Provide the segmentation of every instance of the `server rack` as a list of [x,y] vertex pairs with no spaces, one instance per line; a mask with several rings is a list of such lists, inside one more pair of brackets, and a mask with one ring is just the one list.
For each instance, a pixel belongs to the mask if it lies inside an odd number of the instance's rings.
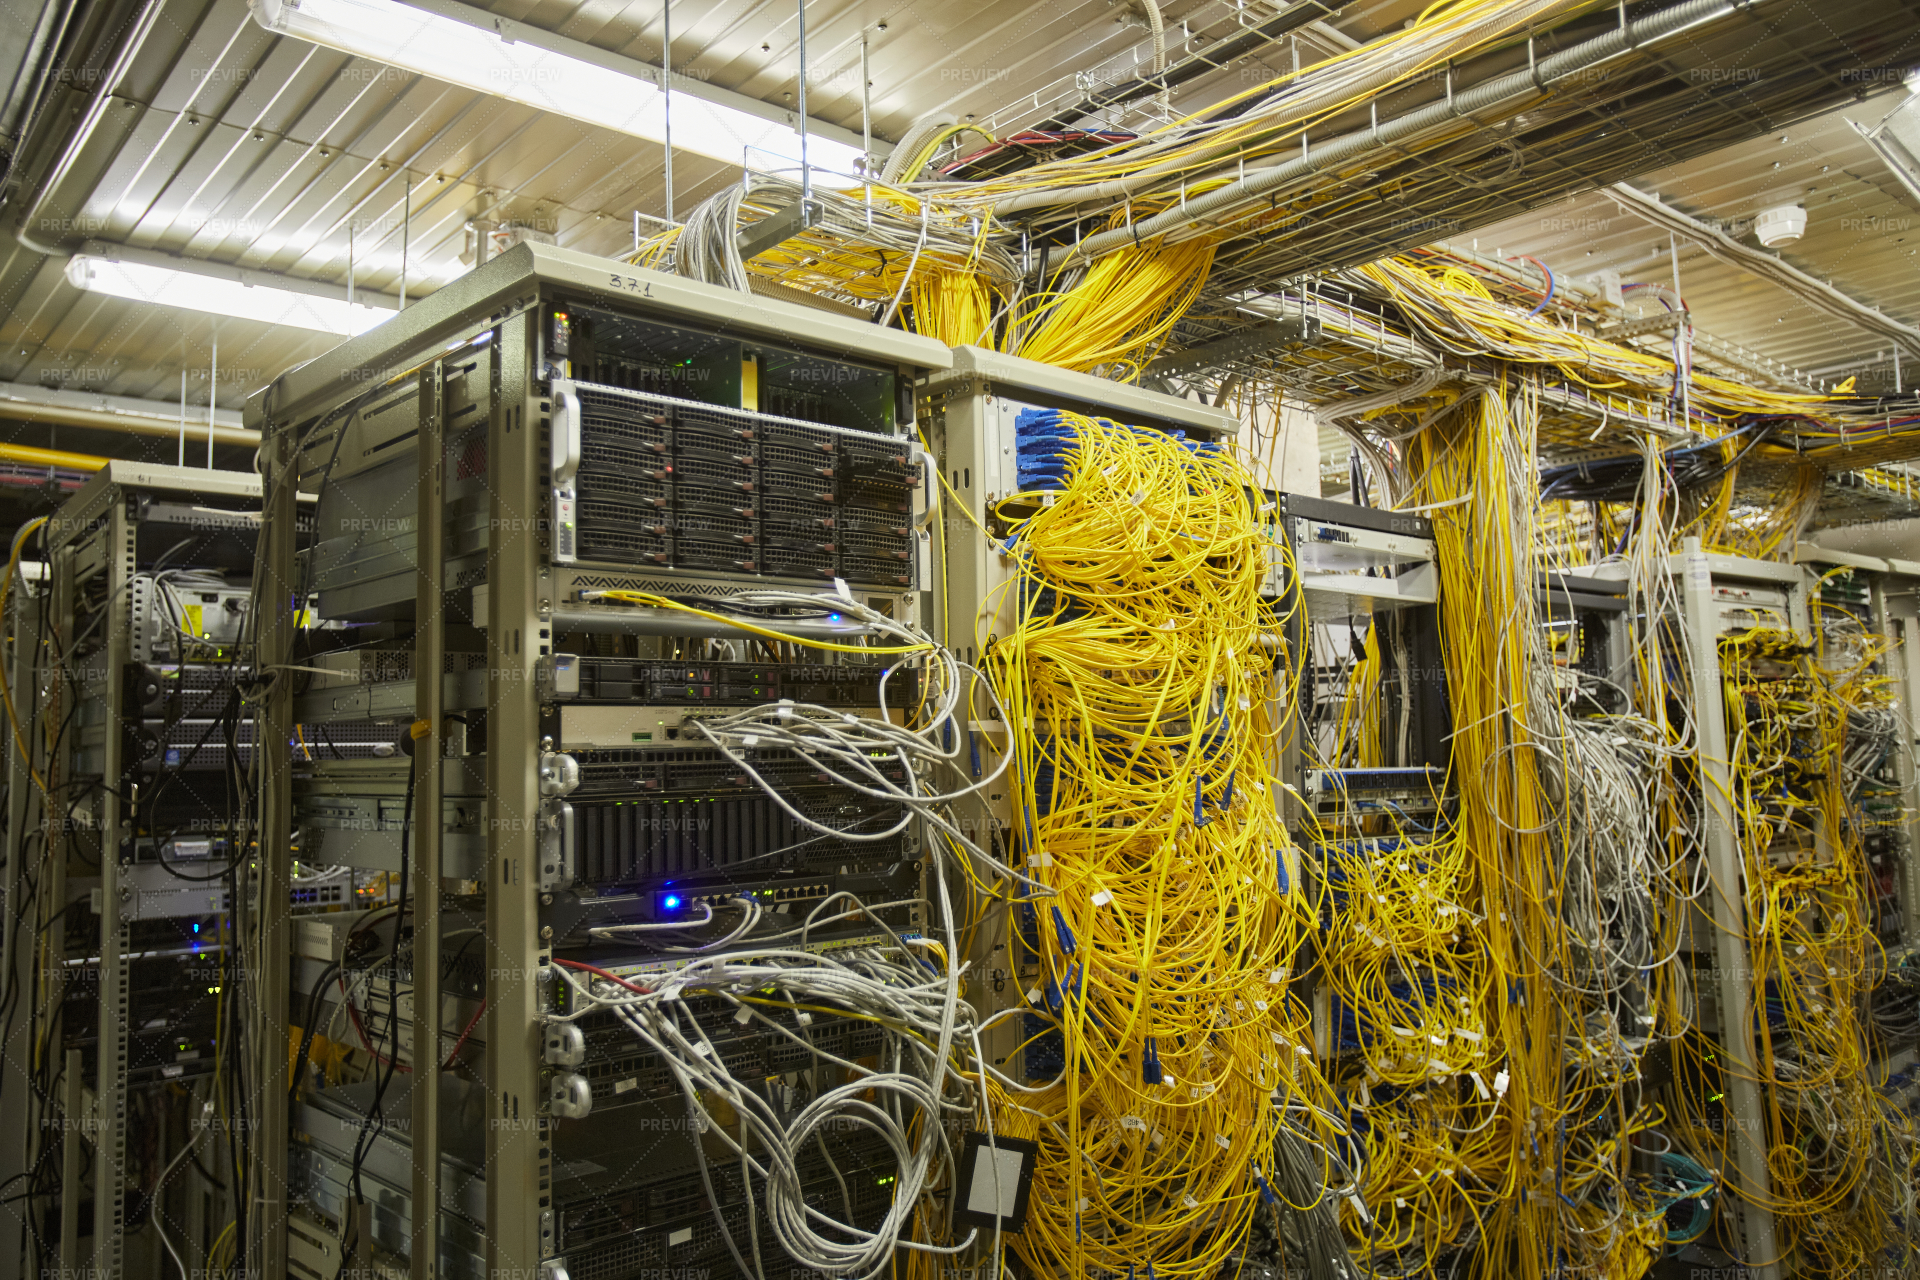
[[1821,597],[1885,642],[1885,653],[1872,667],[1884,687],[1892,740],[1884,756],[1868,762],[1851,819],[1859,831],[1867,865],[1864,870],[1876,937],[1886,953],[1886,968],[1874,975],[1880,982],[1869,998],[1884,1056],[1882,1064],[1890,1074],[1906,1077],[1920,1056],[1920,1020],[1911,1016],[1920,948],[1920,835],[1920,771],[1916,770],[1915,708],[1920,706],[1920,668],[1912,649],[1920,634],[1920,610],[1916,609],[1916,583],[1920,583],[1920,563],[1852,554],[1801,542],[1794,558],[1821,579]]
[[[1062,409],[1206,443],[1231,440],[1241,429],[1234,415],[1201,403],[974,347],[954,347],[952,369],[928,376],[919,388],[925,437],[940,470],[943,501],[936,557],[944,570],[932,603],[938,634],[965,663],[978,663],[984,648],[1010,633],[1020,608],[997,505],[1023,491],[1018,443],[1021,414]],[[1034,984],[1038,968],[1030,958],[1004,952],[992,929],[981,929],[971,962],[987,976],[992,1009],[1015,1007]],[[1010,784],[976,794],[959,807],[974,839],[1002,861],[1009,859],[1014,818]],[[988,777],[1009,747],[1010,726],[996,719],[991,702],[982,696],[968,710],[966,749],[973,778]],[[1035,1057],[1059,1050],[1042,1042],[1026,1051],[1028,1062],[1016,1061],[1016,1048],[1035,1028],[1005,1020],[982,1037],[988,1059],[1012,1075],[1022,1068],[1039,1079],[1056,1073]]]
[[[1364,816],[1437,810],[1448,758],[1451,723],[1440,645],[1437,551],[1430,520],[1419,516],[1285,492],[1269,494],[1277,554],[1270,572],[1270,595],[1298,606],[1290,614],[1293,646],[1307,665],[1302,689],[1311,693],[1296,710],[1286,776],[1320,817],[1346,822]],[[1327,738],[1318,712],[1344,697],[1344,664],[1355,660],[1371,629],[1383,659],[1379,705],[1367,718],[1380,744],[1382,758],[1357,768],[1307,768],[1304,762],[1309,743],[1323,759],[1341,748]],[[1301,814],[1291,822],[1296,835],[1307,835]]]
[[[1289,711],[1282,751],[1282,811],[1302,852],[1301,876],[1337,902],[1345,891],[1340,863],[1345,855],[1382,856],[1413,831],[1450,822],[1456,801],[1449,778],[1451,714],[1440,643],[1439,574],[1432,522],[1422,516],[1286,492],[1265,494],[1271,509],[1274,550],[1265,593],[1283,604],[1290,648],[1302,666],[1300,703]],[[1322,969],[1315,965],[1291,980],[1312,1009],[1316,1053],[1329,1068],[1360,1048],[1363,1029],[1355,1013],[1339,1003]],[[1341,741],[1335,730],[1348,696],[1347,673],[1362,656],[1370,634],[1382,658],[1377,706],[1352,711],[1379,749],[1378,759],[1363,760],[1356,741]]]
[[[25,1170],[58,1169],[58,1219],[24,1224],[66,1274],[160,1273],[160,1247],[202,1266],[232,1197],[182,1161],[209,1133],[230,1136],[236,1118],[199,1094],[225,1037],[221,1001],[232,968],[233,876],[246,835],[243,775],[255,747],[237,703],[250,674],[250,568],[260,522],[258,477],[115,461],[96,474],[46,523],[46,590],[19,589],[10,599],[15,648],[10,678],[16,713],[9,820],[9,952],[23,993],[25,1040],[9,1046],[9,1086],[22,1104]],[[204,1108],[172,1116],[167,1091],[182,1084]],[[168,1154],[153,1187],[134,1165],[138,1153]],[[158,1228],[130,1241],[129,1221],[136,1213]]]
[[[264,699],[265,734],[287,740],[339,721],[387,723],[357,748],[267,769],[262,796],[261,901],[282,902],[296,839],[332,860],[407,875],[415,887],[409,948],[379,935],[386,1010],[405,1061],[404,1134],[391,1122],[365,1144],[366,1099],[323,1089],[289,1115],[285,1064],[264,1063],[263,1132],[295,1138],[263,1144],[251,1190],[262,1207],[252,1255],[269,1274],[318,1275],[380,1249],[408,1256],[412,1274],[604,1278],[714,1257],[717,1229],[684,1147],[619,1141],[675,1124],[658,1070],[591,1025],[580,1040],[545,1035],[555,955],[612,921],[653,921],[718,886],[793,900],[921,874],[911,831],[879,863],[847,857],[786,859],[776,877],[734,867],[779,846],[757,792],[716,770],[689,726],[713,708],[772,704],[792,691],[854,708],[874,705],[867,673],[837,665],[686,656],[732,628],[660,599],[728,615],[743,586],[833,591],[896,620],[917,621],[932,577],[924,528],[928,472],[913,435],[913,380],[949,363],[946,349],[923,339],[542,245],[521,245],[386,323],[277,380],[248,406],[263,435],[269,534],[262,563],[261,646],[272,662],[318,668],[309,683],[277,682]],[[307,989],[288,916],[267,908],[256,955],[260,1044],[287,1042],[290,991]],[[756,619],[777,633],[849,641],[867,630],[849,619],[771,609]],[[275,521],[302,489],[319,495],[315,548],[302,560]],[[586,952],[627,978],[685,963],[638,946]],[[381,1210],[362,1212],[339,1193],[353,1145],[367,1148],[354,1172],[382,1183]],[[818,814],[857,803],[790,771],[781,777]],[[459,1034],[484,1057],[456,1073],[423,1049]],[[742,1034],[727,1043],[771,1072],[793,1067]],[[706,826],[683,829],[646,805],[699,805]],[[717,1188],[731,1224],[752,1188]],[[873,1153],[839,1149],[834,1163],[854,1167]]]
[[1877,578],[1874,583],[1874,617],[1894,650],[1889,666],[1897,715],[1902,726],[1902,737],[1890,765],[1902,791],[1898,871],[1902,909],[1903,938],[1909,945],[1920,945],[1920,768],[1915,768],[1920,750],[1920,655],[1920,610],[1915,607],[1920,594],[1911,575],[1903,574]]
[[[5,833],[4,917],[0,917],[0,952],[6,967],[6,981],[18,992],[32,991],[36,964],[21,935],[32,889],[23,872],[36,764],[26,736],[8,730],[5,741],[8,770],[8,802]],[[9,585],[3,622],[8,645],[6,677],[10,697],[22,702],[38,694],[37,644],[44,624],[48,585],[44,561],[25,562]],[[0,1097],[19,1099],[22,1115],[31,1085],[32,1035],[29,1021],[16,1015],[7,1025],[4,1043],[0,1043]],[[31,1125],[22,1123],[0,1133],[0,1176],[13,1185],[26,1177],[37,1151]],[[5,1220],[6,1275],[24,1274],[28,1230],[22,1214]]]
[[[1724,1056],[1724,1123],[1735,1164],[1731,1180],[1740,1195],[1723,1197],[1719,1206],[1733,1243],[1756,1280],[1773,1280],[1781,1274],[1771,1213],[1766,1206],[1771,1192],[1765,1098],[1758,1076],[1754,1038],[1737,1032],[1754,1024],[1753,962],[1749,954],[1749,917],[1745,889],[1747,880],[1737,815],[1733,812],[1730,739],[1719,645],[1723,634],[1767,623],[1808,638],[1810,625],[1806,576],[1800,566],[1707,552],[1698,538],[1688,538],[1670,566],[1686,646],[1670,653],[1669,694],[1685,689],[1684,702],[1694,724],[1693,802],[1699,809],[1703,859],[1711,881],[1703,916],[1690,922],[1696,990],[1711,1012],[1700,1028]],[[1603,581],[1623,580],[1627,566],[1612,562],[1593,568],[1592,576]],[[1644,702],[1664,695],[1638,687],[1634,695]],[[1657,705],[1648,714],[1670,714]]]

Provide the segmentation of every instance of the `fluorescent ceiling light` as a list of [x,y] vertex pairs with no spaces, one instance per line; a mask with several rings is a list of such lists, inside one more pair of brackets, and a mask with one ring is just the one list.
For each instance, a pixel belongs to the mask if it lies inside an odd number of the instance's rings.
[[66,270],[68,281],[79,289],[137,301],[348,336],[369,330],[393,314],[391,309],[264,285],[201,274],[141,262],[121,261],[81,253],[69,260]]
[[[657,85],[658,69],[444,0],[432,6],[444,13],[391,0],[248,0],[255,19],[268,30],[413,71],[438,80],[656,142],[666,141],[667,97]],[[729,163],[767,168],[766,155],[798,159],[800,138],[781,112],[765,107],[774,120],[727,104],[675,90],[671,95],[671,129],[673,146]],[[809,166],[852,175],[860,148],[809,131]],[[495,22],[515,40],[476,23]],[[556,50],[572,47],[580,56]]]

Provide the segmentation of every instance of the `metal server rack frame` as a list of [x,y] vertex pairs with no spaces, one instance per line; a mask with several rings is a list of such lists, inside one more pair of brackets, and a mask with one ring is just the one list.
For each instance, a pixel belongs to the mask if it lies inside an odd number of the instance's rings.
[[[25,829],[34,764],[20,748],[27,735],[16,736],[10,729],[5,738],[8,767],[8,799],[5,834],[4,917],[0,919],[0,957],[6,957],[9,968],[6,978],[21,992],[31,991],[34,965],[29,951],[17,948],[16,933],[21,928],[22,856],[28,834]],[[38,681],[37,650],[28,640],[38,634],[45,612],[49,587],[43,562],[30,581],[23,561],[20,577],[12,584],[3,625],[14,646],[8,657],[7,680],[16,705]],[[31,1168],[35,1137],[24,1120],[31,1050],[30,1019],[16,1017],[0,1050],[0,1097],[21,1099],[20,1123],[0,1133],[0,1177],[8,1184]],[[12,1278],[24,1276],[26,1239],[24,1223],[6,1223],[13,1237],[0,1255],[0,1276]]]
[[[1437,801],[1427,770],[1432,765],[1445,777],[1451,724],[1446,684],[1419,674],[1421,668],[1439,669],[1438,639],[1439,577],[1431,523],[1426,517],[1276,490],[1268,494],[1276,552],[1262,593],[1280,603],[1290,649],[1304,666],[1298,706],[1284,709],[1277,802],[1303,864],[1292,869],[1300,883],[1319,875],[1314,833],[1328,820],[1339,823],[1386,798],[1410,805]],[[1322,668],[1315,664],[1316,628],[1413,620],[1404,650],[1416,677],[1394,695],[1393,712],[1405,711],[1406,755],[1396,767],[1376,769],[1308,769],[1308,757],[1317,728],[1314,711],[1326,693],[1320,687]],[[1311,1007],[1315,1051],[1325,1064],[1339,1057],[1331,993],[1317,964],[1291,978],[1295,990]]]
[[[60,1128],[66,1149],[59,1249],[64,1274],[80,1274],[78,1215],[81,1199],[79,1146],[84,1141],[92,1147],[92,1254],[85,1273],[100,1280],[118,1280],[123,1273],[129,1011],[128,913],[123,906],[134,889],[118,855],[125,819],[118,787],[102,787],[62,830],[62,856],[51,859],[41,894],[50,902],[66,902],[66,844],[83,825],[99,839],[100,960],[96,976],[98,1037],[90,1104],[86,1100],[77,1051],[66,1055],[65,1107],[86,1106],[85,1125],[71,1113]],[[73,617],[79,557],[96,538],[102,555],[97,571],[105,576],[105,629],[99,662],[84,685],[65,691],[68,697],[96,702],[102,711],[96,725],[102,777],[120,778],[125,764],[121,726],[125,668],[133,658],[135,611],[146,599],[132,589],[137,568],[135,499],[142,495],[184,497],[229,509],[257,511],[262,487],[257,476],[114,460],[107,464],[49,519],[47,535],[50,593],[44,605],[55,619]],[[67,770],[67,761],[48,761],[48,785]],[[57,940],[51,954],[62,959]]]
[[[985,641],[1004,637],[1010,631],[1014,593],[1001,589],[1011,578],[1006,557],[982,533],[995,503],[1018,492],[1013,426],[1021,408],[1065,409],[1127,424],[1222,442],[1237,435],[1242,425],[1234,415],[1204,404],[972,346],[954,347],[952,369],[927,377],[918,389],[925,441],[939,465],[944,498],[935,557],[941,566],[932,604],[936,635],[965,662],[978,662],[977,630]],[[984,928],[969,959],[976,969],[991,976],[990,990],[1003,987],[1006,998],[995,1007],[1011,1007],[1028,986],[1021,980],[1018,956],[996,954],[1000,947]],[[999,840],[1014,827],[1010,790],[971,796],[962,806],[978,839]],[[1011,1019],[982,1037],[985,1053],[1013,1075],[1007,1060],[1024,1035]],[[1008,745],[1005,724],[969,719],[968,732],[980,740],[983,775],[993,768],[987,752],[1004,753]],[[976,624],[980,608],[999,593],[995,614],[982,628]],[[945,509],[957,502],[967,515]]]
[[[1742,859],[1731,801],[1730,751],[1718,648],[1720,606],[1732,602],[1716,594],[1722,590],[1778,592],[1787,627],[1803,638],[1811,634],[1807,574],[1797,565],[1706,552],[1698,538],[1689,537],[1671,564],[1690,645],[1686,654],[1696,730],[1696,760],[1703,781],[1704,852],[1713,884],[1710,904],[1715,1002],[1722,1046],[1729,1059],[1725,1099],[1742,1193],[1740,1200],[1724,1202],[1735,1210],[1737,1238],[1746,1257],[1776,1259],[1773,1214],[1764,1206],[1771,1193],[1764,1101],[1756,1073],[1752,1038],[1727,1036],[1726,1028],[1751,1027],[1754,1017]],[[1749,1267],[1754,1280],[1780,1280],[1782,1264],[1772,1260]],[[1625,565],[1607,564],[1589,571],[1597,578],[1618,579],[1628,574]]]
[[[1848,567],[1865,574],[1870,585],[1872,611],[1881,635],[1889,642],[1888,669],[1902,732],[1892,763],[1903,792],[1905,846],[1899,878],[1903,943],[1909,946],[1920,944],[1920,561],[1855,554],[1802,541],[1795,549],[1795,561],[1813,566]],[[1911,1048],[1896,1055],[1889,1068],[1896,1069],[1914,1060],[1917,1051]]]
[[[553,483],[550,381],[572,373],[541,327],[548,303],[589,301],[612,310],[792,348],[832,351],[898,367],[902,383],[947,364],[946,348],[919,337],[550,246],[523,243],[376,328],[283,375],[248,402],[247,424],[262,431],[267,523],[258,621],[261,662],[288,663],[301,618],[292,518],[307,436],[366,393],[420,373],[417,509],[420,547],[414,596],[430,601],[463,584],[445,578],[444,422],[437,393],[441,358],[486,333],[488,504],[483,593],[471,606],[487,634],[486,937],[500,961],[487,965],[484,1070],[490,1097],[485,1131],[487,1274],[497,1280],[561,1280],[565,1261],[556,1257],[542,1069],[539,974],[550,962],[551,929],[542,922],[539,765],[542,710],[536,678],[559,627],[648,627],[672,635],[680,620],[645,610],[608,611],[577,605],[580,590],[614,585],[714,595],[743,579],[640,571],[610,575],[604,565],[555,563],[554,517],[567,529]],[[254,1044],[287,1044],[291,935],[288,902],[293,816],[290,761],[274,756],[262,770],[258,973]],[[259,1066],[261,1135],[249,1190],[255,1208],[248,1271],[276,1278],[287,1274],[287,1057],[270,1049]],[[440,1137],[436,1107],[414,1110],[411,1277],[430,1280],[438,1269]],[[423,769],[416,792],[412,865],[425,902],[439,884],[442,811],[438,769]],[[415,716],[438,726],[444,616],[433,608],[415,631]],[[440,973],[436,958],[415,954],[414,1045],[437,1042]],[[264,698],[262,738],[289,741],[295,728],[292,685],[280,680]],[[409,1079],[414,1098],[434,1098],[439,1070],[423,1070]],[[415,935],[437,938],[422,916]]]
[[1874,578],[1874,610],[1884,636],[1894,646],[1889,665],[1896,674],[1896,710],[1904,729],[1894,758],[1895,773],[1904,790],[1906,844],[1903,852],[1900,890],[1903,920],[1903,940],[1910,945],[1920,942],[1920,768],[1915,767],[1920,758],[1920,589],[1913,574],[1920,573],[1920,565],[1902,571],[1897,586],[1890,586],[1887,577]]

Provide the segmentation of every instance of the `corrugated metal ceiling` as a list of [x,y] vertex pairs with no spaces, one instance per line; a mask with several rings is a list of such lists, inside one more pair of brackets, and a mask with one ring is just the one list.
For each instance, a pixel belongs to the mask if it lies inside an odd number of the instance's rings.
[[[523,223],[585,252],[617,253],[630,244],[632,211],[662,212],[662,159],[659,146],[262,31],[239,0],[165,0],[129,74],[40,216],[22,230],[31,241],[69,251],[87,238],[342,284],[391,296],[405,290],[415,297],[460,274],[471,219]],[[869,39],[874,134],[891,139],[928,111],[949,110],[1004,131],[1085,90],[1135,75],[1146,54],[1145,28],[1124,0],[1084,0],[1040,7],[1004,0],[964,8],[916,1],[814,0],[808,6],[809,112],[853,131],[860,127],[859,41]],[[218,339],[220,404],[236,409],[248,391],[333,344],[333,337],[81,294],[64,280],[64,255],[47,257],[15,241],[0,247],[0,379],[175,402],[186,369],[190,403],[204,410],[213,343]],[[675,69],[780,105],[797,88],[793,5],[729,0],[675,9]],[[1748,198],[1734,177],[1763,152],[1790,163],[1777,180],[1816,184],[1818,163],[1832,166],[1834,208],[1860,220],[1898,216],[1869,176],[1840,187],[1839,174],[1871,173],[1875,162],[1842,123],[1827,121],[1792,143],[1758,142],[1680,167],[1703,183],[1697,199],[1681,181],[1655,174],[1644,180],[1693,210],[1726,213]],[[1591,197],[1480,234],[1481,243],[1626,269],[1656,238]],[[656,0],[549,0],[494,5],[497,12],[649,62],[659,59],[660,10]],[[1836,361],[1854,354],[1833,321],[1788,322],[1795,339],[1721,314],[1777,306],[1772,289],[1718,295],[1709,269],[1682,261],[1703,326],[1800,362]],[[1425,6],[1415,0],[1352,4],[1330,29],[1313,27],[1186,91],[1198,103],[1251,74],[1314,58],[1402,23]],[[1170,58],[1193,54],[1278,10],[1259,0],[1165,5]],[[1906,255],[1859,237],[1814,262],[1842,286],[1911,310],[1916,282],[1879,280]],[[680,153],[674,170],[680,211],[732,181],[739,169]],[[1590,217],[1610,223],[1597,232],[1575,229]],[[77,110],[85,96],[75,91],[59,107]],[[1832,334],[1824,347],[1801,331]]]
[[[357,289],[395,297],[404,288],[414,298],[461,274],[470,220],[520,223],[587,252],[615,254],[631,244],[633,212],[663,213],[663,159],[660,146],[263,31],[240,0],[167,0],[74,165],[23,230],[30,242],[70,251],[86,238],[343,285],[350,267]],[[874,135],[890,139],[928,111],[978,112],[1071,92],[1078,71],[1119,78],[1146,57],[1145,27],[1116,0],[1033,6],[1011,0],[972,6],[815,0],[808,5],[809,114],[856,131],[861,127],[860,38],[868,38]],[[218,340],[220,404],[236,408],[248,391],[333,344],[331,337],[79,293],[64,280],[64,260],[13,242],[0,248],[0,379],[171,400],[189,369],[189,401],[205,404],[207,372]],[[784,106],[798,86],[794,6],[735,0],[675,9],[675,70]],[[494,11],[657,64],[662,13],[655,2],[507,2]],[[1172,54],[1275,11],[1270,4],[1206,0],[1165,6]],[[734,180],[738,168],[680,152],[674,167],[679,212]],[[1367,5],[1364,21],[1417,11],[1417,4]],[[1334,39],[1309,34],[1305,57],[1336,46]],[[74,93],[60,105],[77,113],[84,96]]]
[[[1801,125],[1634,179],[1634,185],[1757,246],[1749,232],[1753,218],[1765,208],[1798,203],[1809,211],[1805,236],[1777,250],[1780,258],[1909,324],[1920,324],[1920,213],[1907,203],[1885,166],[1848,123],[1849,118],[1871,127],[1903,101],[1904,90],[1892,88]],[[1769,282],[1708,256],[1683,240],[1679,246],[1679,283],[1698,327],[1803,371],[1818,371],[1830,381],[1863,370],[1888,348],[1853,325],[1815,310]],[[1537,255],[1556,271],[1583,279],[1603,269],[1618,270],[1625,280],[1672,284],[1675,268],[1667,234],[1622,211],[1602,193],[1589,193],[1480,230],[1473,236],[1482,251]]]

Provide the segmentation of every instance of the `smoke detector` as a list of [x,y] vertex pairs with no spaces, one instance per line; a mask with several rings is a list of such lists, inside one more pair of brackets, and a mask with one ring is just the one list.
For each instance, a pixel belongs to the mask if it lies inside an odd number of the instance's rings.
[[1762,245],[1771,248],[1797,241],[1804,233],[1807,221],[1807,213],[1804,207],[1797,205],[1784,205],[1762,211],[1755,219],[1754,230]]

